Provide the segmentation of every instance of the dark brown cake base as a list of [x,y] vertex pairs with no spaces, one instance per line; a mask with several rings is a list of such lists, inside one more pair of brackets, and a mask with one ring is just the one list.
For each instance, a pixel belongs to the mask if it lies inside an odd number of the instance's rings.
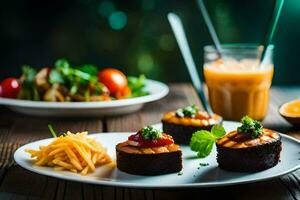
[[122,151],[116,150],[117,162],[117,168],[122,171],[130,174],[151,176],[154,175],[159,175],[178,172],[182,170],[182,154],[181,150],[172,152],[165,153],[149,154],[139,154],[129,153]]
[[207,126],[192,126],[180,125],[172,123],[166,122],[167,121],[162,121],[163,128],[163,132],[168,134],[172,136],[176,144],[185,144],[189,145],[190,141],[191,138],[193,133],[200,130],[206,130],[210,131],[213,125]]
[[280,139],[276,140],[276,141],[268,143],[261,145],[245,148],[230,148],[221,146],[217,144],[217,160],[219,167],[225,170],[239,172],[253,172],[265,170],[269,168],[273,167],[278,164],[280,156],[281,148],[281,143]]

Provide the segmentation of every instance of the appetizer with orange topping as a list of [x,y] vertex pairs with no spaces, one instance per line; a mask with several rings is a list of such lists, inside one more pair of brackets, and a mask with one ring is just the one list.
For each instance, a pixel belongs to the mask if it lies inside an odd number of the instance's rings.
[[280,134],[276,132],[262,127],[261,123],[246,116],[242,118],[242,125],[222,138],[218,140],[216,144],[217,148],[217,160],[220,168],[231,171],[248,172],[252,172],[264,170],[272,167],[278,164],[282,147],[281,146],[281,139]]
[[179,172],[182,168],[182,153],[180,149],[179,145],[174,144],[174,140],[171,136],[156,129],[150,126],[146,126],[135,134],[129,136],[127,141],[120,143],[116,145],[116,149],[117,167],[118,169],[127,173],[139,175],[158,175]]
[[207,112],[199,110],[198,106],[192,105],[177,110],[166,113],[161,120],[163,125],[163,131],[172,135],[175,141],[180,144],[189,144],[192,134],[197,131],[202,130],[210,130],[214,124],[222,124],[222,117],[216,114],[210,115]]

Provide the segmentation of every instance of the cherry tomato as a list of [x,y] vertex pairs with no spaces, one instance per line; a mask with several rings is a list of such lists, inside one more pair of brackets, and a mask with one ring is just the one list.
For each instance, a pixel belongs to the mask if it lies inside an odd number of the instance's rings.
[[120,71],[116,69],[112,68],[105,68],[98,73],[98,80],[106,86],[109,90],[112,95],[116,95],[119,92],[125,90],[123,89],[127,87],[127,79],[125,75]]
[[2,81],[1,84],[1,89],[0,93],[2,97],[11,98],[16,98],[21,88],[21,86],[19,80],[16,78],[14,78],[10,77],[12,78],[7,78]]

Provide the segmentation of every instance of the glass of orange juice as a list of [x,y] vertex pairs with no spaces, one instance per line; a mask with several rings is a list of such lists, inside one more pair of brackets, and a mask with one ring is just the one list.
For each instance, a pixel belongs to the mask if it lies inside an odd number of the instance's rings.
[[222,46],[222,58],[221,60],[214,46],[204,46],[204,57],[205,61],[204,66],[204,76],[206,84],[208,88],[209,100],[212,108],[215,113],[221,115],[224,119],[231,120],[240,120],[245,114],[256,120],[263,120],[267,113],[269,100],[269,92],[272,81],[274,69],[273,62],[273,52],[274,46],[270,45],[266,52],[264,62],[260,65],[260,57],[262,49],[260,46],[252,44],[230,44]]

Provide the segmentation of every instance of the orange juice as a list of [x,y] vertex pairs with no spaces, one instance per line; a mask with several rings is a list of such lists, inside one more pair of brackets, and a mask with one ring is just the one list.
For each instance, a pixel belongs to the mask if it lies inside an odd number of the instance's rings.
[[204,75],[208,90],[210,103],[214,112],[222,116],[226,119],[233,120],[240,120],[245,114],[256,120],[262,120],[266,115],[268,107],[269,97],[269,90],[271,85],[273,74],[273,64],[266,64],[261,67],[258,66],[259,61],[254,59],[245,59],[237,61],[237,60],[232,59],[226,61],[218,60],[213,62],[209,62],[204,65]]

